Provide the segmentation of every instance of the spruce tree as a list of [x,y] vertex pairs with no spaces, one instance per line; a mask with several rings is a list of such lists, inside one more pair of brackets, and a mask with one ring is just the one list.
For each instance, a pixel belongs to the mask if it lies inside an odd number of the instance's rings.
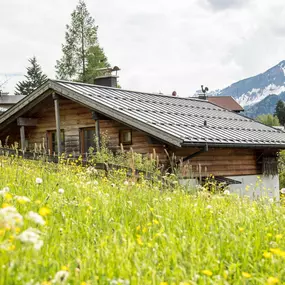
[[27,75],[25,75],[26,80],[20,81],[16,86],[15,96],[16,95],[28,95],[38,88],[40,86],[48,79],[46,75],[42,72],[41,66],[39,65],[35,56],[28,60],[31,65],[31,66],[27,67]]
[[281,100],[280,99],[277,103],[275,111],[275,114],[278,118],[281,125],[284,126],[285,124],[285,105],[283,101]]
[[73,80],[83,82],[93,83],[94,78],[98,75],[98,71],[96,69],[110,66],[102,48],[99,45],[97,35],[98,28],[95,24],[95,21],[88,11],[84,1],[80,0],[76,8],[71,15],[71,24],[66,26],[67,31],[65,37],[66,43],[62,47],[63,57],[57,61],[55,68],[56,68],[56,74],[58,79],[69,80]]

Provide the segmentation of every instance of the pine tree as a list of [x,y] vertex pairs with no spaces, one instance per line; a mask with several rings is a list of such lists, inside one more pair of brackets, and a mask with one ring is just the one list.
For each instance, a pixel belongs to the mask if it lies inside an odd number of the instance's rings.
[[31,66],[26,68],[27,70],[27,75],[25,75],[26,80],[20,81],[16,86],[15,96],[16,95],[28,95],[38,88],[40,86],[48,79],[46,75],[42,72],[41,66],[39,65],[35,56],[28,60],[31,65]]
[[102,48],[99,45],[97,35],[98,26],[95,25],[95,21],[88,11],[84,1],[80,0],[78,5],[71,15],[71,25],[66,26],[67,31],[65,37],[66,43],[62,47],[63,57],[59,60],[58,60],[55,67],[56,69],[57,78],[67,80],[74,80],[76,81],[93,83],[94,78],[98,75],[98,71],[96,69],[110,66]]
[[270,114],[265,114],[258,116],[256,119],[257,121],[269,126],[279,126],[280,124],[280,123],[277,116]]
[[284,126],[285,124],[285,105],[283,101],[281,100],[280,99],[277,103],[275,111],[275,114],[278,118],[281,125]]

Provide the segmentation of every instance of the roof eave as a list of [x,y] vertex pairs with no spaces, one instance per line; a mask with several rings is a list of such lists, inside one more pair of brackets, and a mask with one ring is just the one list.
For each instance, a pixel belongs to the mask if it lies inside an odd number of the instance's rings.
[[248,143],[222,143],[204,142],[185,142],[181,144],[181,147],[199,147],[203,146],[208,145],[208,147],[219,148],[257,148],[261,149],[268,148],[281,149],[285,149],[285,144],[268,144]]

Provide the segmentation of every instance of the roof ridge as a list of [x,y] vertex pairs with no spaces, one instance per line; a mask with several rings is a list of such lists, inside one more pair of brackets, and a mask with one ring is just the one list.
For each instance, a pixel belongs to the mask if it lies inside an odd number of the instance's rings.
[[191,101],[205,102],[209,103],[211,103],[202,99],[191,97],[186,97],[172,96],[169,94],[161,94],[153,93],[142,91],[138,91],[127,89],[113,87],[97,85],[88,83],[76,82],[66,80],[50,79],[52,82],[61,83],[59,82],[66,83],[80,85],[82,85],[99,88],[102,89],[110,89],[119,91],[123,91],[136,93],[141,94],[145,94],[163,97],[168,97],[174,99],[190,100]]

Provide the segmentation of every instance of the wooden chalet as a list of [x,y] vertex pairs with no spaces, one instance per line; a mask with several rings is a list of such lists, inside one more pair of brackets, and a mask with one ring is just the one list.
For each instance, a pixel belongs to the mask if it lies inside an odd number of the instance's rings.
[[272,195],[278,197],[279,189],[277,166],[277,155],[280,149],[285,149],[285,133],[218,106],[208,101],[195,98],[184,98],[125,90],[101,85],[115,86],[116,77],[109,77],[98,80],[96,85],[86,84],[56,80],[49,80],[38,89],[5,112],[0,117],[0,139],[4,142],[9,135],[8,143],[20,142],[22,149],[33,149],[35,144],[41,145],[46,151],[60,153],[64,152],[79,155],[88,151],[89,147],[95,146],[94,135],[99,139],[105,133],[108,138],[108,147],[114,151],[119,151],[122,144],[126,150],[131,147],[136,152],[144,154],[152,153],[154,148],[159,156],[161,162],[166,164],[168,159],[166,153],[170,155],[174,154],[179,160],[191,167],[194,179],[197,175],[203,177],[212,174],[231,185],[233,190],[238,191],[248,184],[254,184],[260,175]]

